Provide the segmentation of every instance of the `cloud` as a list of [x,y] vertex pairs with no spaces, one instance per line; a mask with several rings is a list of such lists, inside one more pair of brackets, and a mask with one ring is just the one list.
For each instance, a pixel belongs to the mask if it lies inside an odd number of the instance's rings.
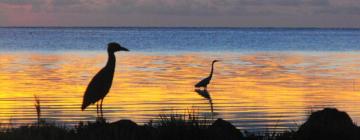
[[329,6],[330,4],[331,3],[327,0],[311,0],[306,3],[307,5],[316,6]]
[[0,9],[0,23],[3,23],[7,21],[6,16],[5,17],[3,9]]
[[260,5],[262,6],[266,5],[269,6],[273,5],[280,6],[296,6],[301,4],[304,2],[301,0],[240,0],[236,2],[240,3],[239,4],[243,5],[260,6]]
[[213,4],[207,1],[195,0],[184,0],[178,1],[156,0],[158,2],[140,2],[136,5],[139,13],[147,13],[165,15],[215,15],[219,12],[218,11],[217,7]]
[[54,1],[53,3],[54,11],[59,12],[76,12],[83,13],[81,12],[92,13],[115,14],[133,14],[156,15],[190,15],[194,14],[197,15],[216,14],[216,5],[213,4],[206,1],[200,0],[183,0],[179,1],[173,0],[117,0],[119,1],[111,0],[103,0],[99,1],[91,0],[86,1],[76,0],[71,0],[69,1]]
[[38,3],[42,1],[40,0],[1,0],[1,3],[4,4],[9,4],[18,5],[29,4]]
[[[288,14],[291,8],[301,7],[306,9],[306,7],[323,6],[329,5],[329,0],[4,0],[0,2],[1,3],[19,5],[32,5],[34,12],[72,13],[92,13],[115,14],[133,14],[156,15],[200,15],[198,16],[207,15],[225,15],[229,14],[234,15],[238,14],[241,15],[274,13],[279,14],[283,13]],[[279,7],[282,11],[275,9]],[[296,12],[302,12],[300,9]]]
[[323,14],[327,14],[340,15],[360,15],[360,6],[343,6],[339,7],[328,7],[320,9],[319,8],[316,12]]
[[231,5],[248,6],[265,6],[270,7],[274,6],[279,7],[287,7],[306,6],[312,6],[327,5],[329,4],[329,0],[224,0],[227,6]]
[[[303,22],[302,25],[308,24],[319,25],[324,24],[321,18],[327,19],[335,25],[344,21],[337,21],[334,19],[344,19],[344,15],[360,16],[360,1],[356,0],[344,0],[340,1],[336,0],[0,0],[0,8],[2,12],[2,20],[6,21],[0,24],[14,24],[16,17],[27,17],[29,24],[39,24],[41,20],[42,24],[52,22],[60,25],[67,24],[83,25],[92,22],[95,24],[105,24],[118,25],[132,21],[138,24],[146,24],[146,22],[156,23],[173,24],[181,23],[193,25],[210,25],[219,24],[219,26],[226,25],[242,25],[246,23],[250,25],[265,25],[273,26],[274,24],[281,25],[292,25],[297,26],[299,21]],[[350,20],[357,22],[354,18]],[[220,19],[226,21],[217,21]],[[136,18],[142,18],[143,20]]]

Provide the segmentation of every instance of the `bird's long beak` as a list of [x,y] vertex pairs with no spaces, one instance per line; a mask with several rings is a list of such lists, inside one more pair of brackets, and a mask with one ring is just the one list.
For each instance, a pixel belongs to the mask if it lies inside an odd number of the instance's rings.
[[119,47],[119,51],[128,51],[130,50],[124,47]]

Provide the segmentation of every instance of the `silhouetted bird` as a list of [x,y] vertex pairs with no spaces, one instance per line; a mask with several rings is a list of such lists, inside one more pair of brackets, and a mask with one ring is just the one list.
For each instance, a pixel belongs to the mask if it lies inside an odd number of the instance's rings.
[[[116,61],[115,55],[114,53],[118,51],[129,51],[128,49],[123,47],[119,44],[115,42],[113,42],[108,44],[108,49],[107,47],[108,55],[108,60],[104,68],[101,69],[93,78],[89,84],[87,88],[83,97],[83,102],[81,107],[82,111],[91,104],[93,104],[97,102],[97,115],[99,112],[99,106],[100,108],[101,118],[102,116],[102,105],[104,97],[106,96],[110,89],[112,84],[115,69]],[[99,104],[99,100],[100,102],[100,107]]]
[[209,92],[206,90],[195,89],[195,93],[196,92],[201,96],[209,101],[209,103],[212,115],[213,115],[213,106],[212,99]]
[[213,74],[214,68],[214,63],[219,61],[220,60],[215,60],[213,61],[212,62],[212,66],[211,71],[209,76],[199,82],[195,85],[195,88],[199,88],[204,87],[204,89],[207,89],[207,85],[209,84]]

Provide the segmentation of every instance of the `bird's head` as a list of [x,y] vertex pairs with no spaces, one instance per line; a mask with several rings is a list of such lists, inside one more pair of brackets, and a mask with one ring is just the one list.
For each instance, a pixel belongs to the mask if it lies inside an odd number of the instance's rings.
[[109,53],[113,53],[119,51],[129,51],[127,48],[123,47],[119,44],[115,42],[112,42],[108,44],[108,51]]

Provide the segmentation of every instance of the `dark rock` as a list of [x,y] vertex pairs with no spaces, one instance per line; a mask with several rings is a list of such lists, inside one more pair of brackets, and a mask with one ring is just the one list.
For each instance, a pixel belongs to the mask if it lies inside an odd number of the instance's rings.
[[114,122],[110,123],[110,126],[114,127],[129,128],[137,128],[138,126],[136,123],[130,120],[121,120]]
[[139,131],[138,128],[139,126],[134,122],[130,120],[120,120],[109,124],[110,131],[112,131],[112,135],[114,135],[114,138],[119,139],[127,139],[131,140],[140,139],[138,135]]
[[337,109],[333,108],[326,108],[322,110],[312,113],[304,124],[300,126],[299,130],[298,130],[296,135],[296,139],[303,140],[322,140],[320,139],[327,140],[357,140],[359,137],[357,133],[358,131],[357,127],[353,122],[352,120],[346,112],[338,111]]
[[220,118],[214,122],[210,128],[211,133],[212,132],[211,136],[212,135],[211,139],[215,139],[232,140],[236,140],[243,139],[243,136],[241,132],[234,126],[231,123],[224,120]]
[[145,126],[139,126],[134,122],[130,120],[120,120],[110,124],[109,127],[113,132],[112,134],[113,134],[115,139],[130,140],[151,140],[154,138],[153,131],[154,131],[153,128]]

